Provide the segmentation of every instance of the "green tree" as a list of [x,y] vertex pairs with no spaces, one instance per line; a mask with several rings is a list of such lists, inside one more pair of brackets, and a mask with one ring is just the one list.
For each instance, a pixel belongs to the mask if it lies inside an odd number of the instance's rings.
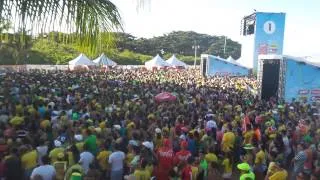
[[23,29],[27,27],[32,27],[32,32],[41,32],[45,29],[54,29],[55,24],[60,24],[63,29],[67,30],[75,35],[75,39],[80,47],[89,47],[89,50],[93,52],[97,51],[100,36],[100,32],[109,32],[121,29],[121,18],[117,8],[110,0],[2,0],[0,3],[0,18],[14,19],[18,20],[15,25]]
[[227,39],[226,52],[224,55],[224,36],[213,36],[205,34],[200,34],[195,32],[189,31],[175,31],[168,34],[148,39],[144,38],[137,38],[131,35],[123,33],[117,33],[117,47],[120,52],[126,49],[131,51],[139,53],[153,56],[160,53],[162,49],[166,53],[170,54],[174,54],[186,56],[194,56],[194,49],[192,49],[192,46],[199,45],[198,54],[205,53],[211,54],[227,58],[230,54],[233,58],[239,59],[241,50],[241,45],[237,42]]

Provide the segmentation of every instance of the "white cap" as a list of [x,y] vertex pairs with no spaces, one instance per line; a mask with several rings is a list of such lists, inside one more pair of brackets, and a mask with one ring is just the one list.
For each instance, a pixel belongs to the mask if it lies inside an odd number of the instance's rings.
[[185,135],[181,134],[183,135],[180,135],[179,139],[183,140],[187,140],[186,139]]
[[78,134],[74,135],[74,138],[78,141],[82,141],[83,140],[83,136],[81,134]]
[[59,140],[55,140],[54,143],[55,147],[61,147],[62,145],[62,144]]
[[52,108],[56,105],[55,104],[54,102],[50,102],[49,104],[48,102],[48,106],[51,106]]
[[294,107],[292,106],[289,107],[290,110],[294,110]]
[[138,146],[138,144],[136,140],[131,140],[130,139],[129,144],[133,146]]
[[155,131],[157,134],[161,133],[162,132],[160,128],[156,128]]
[[152,145],[154,144],[148,141],[144,141],[142,144],[142,145],[151,150],[153,150],[154,146]]
[[122,129],[121,128],[121,126],[119,125],[114,125],[113,127],[118,130]]

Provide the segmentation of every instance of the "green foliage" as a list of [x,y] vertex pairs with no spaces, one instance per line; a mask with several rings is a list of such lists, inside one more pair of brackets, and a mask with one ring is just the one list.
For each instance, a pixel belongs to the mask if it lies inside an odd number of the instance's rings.
[[241,46],[240,44],[229,39],[227,39],[226,47],[226,51],[225,55],[223,49],[225,40],[224,36],[213,36],[205,34],[200,34],[195,32],[189,31],[186,32],[182,31],[175,31],[168,34],[161,36],[148,39],[142,38],[137,38],[131,35],[123,33],[117,33],[117,46],[120,51],[126,49],[136,52],[153,56],[157,54],[160,54],[162,50],[168,54],[174,54],[186,56],[194,56],[194,50],[191,46],[198,45],[201,47],[198,50],[198,55],[202,53],[207,53],[226,58],[230,56],[237,60],[241,55]]
[[[145,55],[138,53],[133,52],[128,50],[125,50],[121,52],[119,52],[116,50],[111,53],[111,55],[109,52],[109,57],[114,60],[121,65],[140,65],[145,64],[143,63],[149,60],[152,59],[152,56]],[[108,56],[108,53],[107,54]]]
[[[72,59],[77,56],[79,52],[75,48],[70,45],[56,42],[45,39],[39,39],[32,45],[34,46],[30,49],[34,52],[40,53],[42,54],[41,58],[44,59],[42,63],[57,64],[65,64]],[[31,61],[33,62],[28,62],[33,64],[40,63],[42,62],[37,62]]]
[[229,39],[227,41],[226,52],[225,56],[223,53],[224,37],[219,37],[195,33],[195,32],[180,32],[174,32],[164,36],[147,39],[143,38],[137,38],[129,34],[121,33],[102,33],[99,39],[100,43],[96,53],[91,52],[90,47],[83,48],[75,41],[75,34],[67,34],[59,32],[51,32],[47,34],[40,34],[36,39],[32,39],[30,35],[25,35],[25,41],[21,41],[20,37],[20,33],[12,34],[2,34],[3,38],[7,40],[2,43],[0,41],[0,64],[22,64],[26,63],[31,64],[65,64],[76,57],[81,53],[86,54],[89,58],[93,59],[104,53],[113,60],[122,65],[142,65],[146,61],[150,59],[157,54],[161,54],[161,50],[164,50],[163,58],[168,59],[174,54],[181,60],[190,65],[194,65],[194,49],[191,48],[194,43],[191,39],[196,39],[200,46],[197,58],[197,64],[200,64],[200,53],[206,53],[220,56],[225,58],[231,55],[236,59],[240,56],[240,44]]
[[44,29],[48,29],[52,30],[58,24],[63,25],[63,28],[73,34],[67,34],[72,35],[78,46],[78,47],[85,48],[92,53],[97,52],[100,35],[101,32],[109,32],[122,29],[121,18],[117,8],[110,0],[0,0],[0,23],[3,18],[10,19],[14,19],[16,24],[19,28],[24,29],[30,25],[32,33],[41,33]]

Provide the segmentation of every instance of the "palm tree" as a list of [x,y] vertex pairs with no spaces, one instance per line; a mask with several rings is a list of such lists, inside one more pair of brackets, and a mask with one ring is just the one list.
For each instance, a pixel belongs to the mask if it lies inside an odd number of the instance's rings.
[[14,22],[15,29],[27,29],[31,28],[32,33],[42,33],[46,30],[57,30],[58,26],[60,31],[61,29],[66,30],[77,40],[81,46],[94,50],[96,49],[99,42],[99,34],[102,32],[109,32],[122,29],[121,17],[117,8],[110,0],[0,0],[0,19],[9,19]]

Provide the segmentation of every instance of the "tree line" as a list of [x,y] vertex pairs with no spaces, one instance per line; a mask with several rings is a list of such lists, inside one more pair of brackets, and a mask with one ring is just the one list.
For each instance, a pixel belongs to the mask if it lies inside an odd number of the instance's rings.
[[189,64],[193,64],[194,58],[194,50],[192,47],[196,45],[199,46],[198,52],[198,60],[201,53],[211,54],[225,58],[231,56],[237,60],[241,55],[241,46],[239,43],[227,38],[225,50],[224,53],[225,36],[215,36],[188,31],[176,31],[156,37],[150,38],[138,38],[130,34],[124,33],[101,33],[97,47],[97,51],[91,51],[88,46],[87,50],[77,43],[76,38],[72,38],[72,34],[65,34],[61,32],[52,32],[45,34],[39,34],[35,36],[28,35],[28,31],[22,30],[12,34],[8,33],[1,33],[1,25],[0,28],[0,34],[1,38],[0,45],[0,64],[65,64],[74,58],[82,52],[86,54],[92,59],[99,56],[99,54],[104,53],[109,57],[120,64],[143,64],[158,53],[166,59],[175,54],[179,58]]

